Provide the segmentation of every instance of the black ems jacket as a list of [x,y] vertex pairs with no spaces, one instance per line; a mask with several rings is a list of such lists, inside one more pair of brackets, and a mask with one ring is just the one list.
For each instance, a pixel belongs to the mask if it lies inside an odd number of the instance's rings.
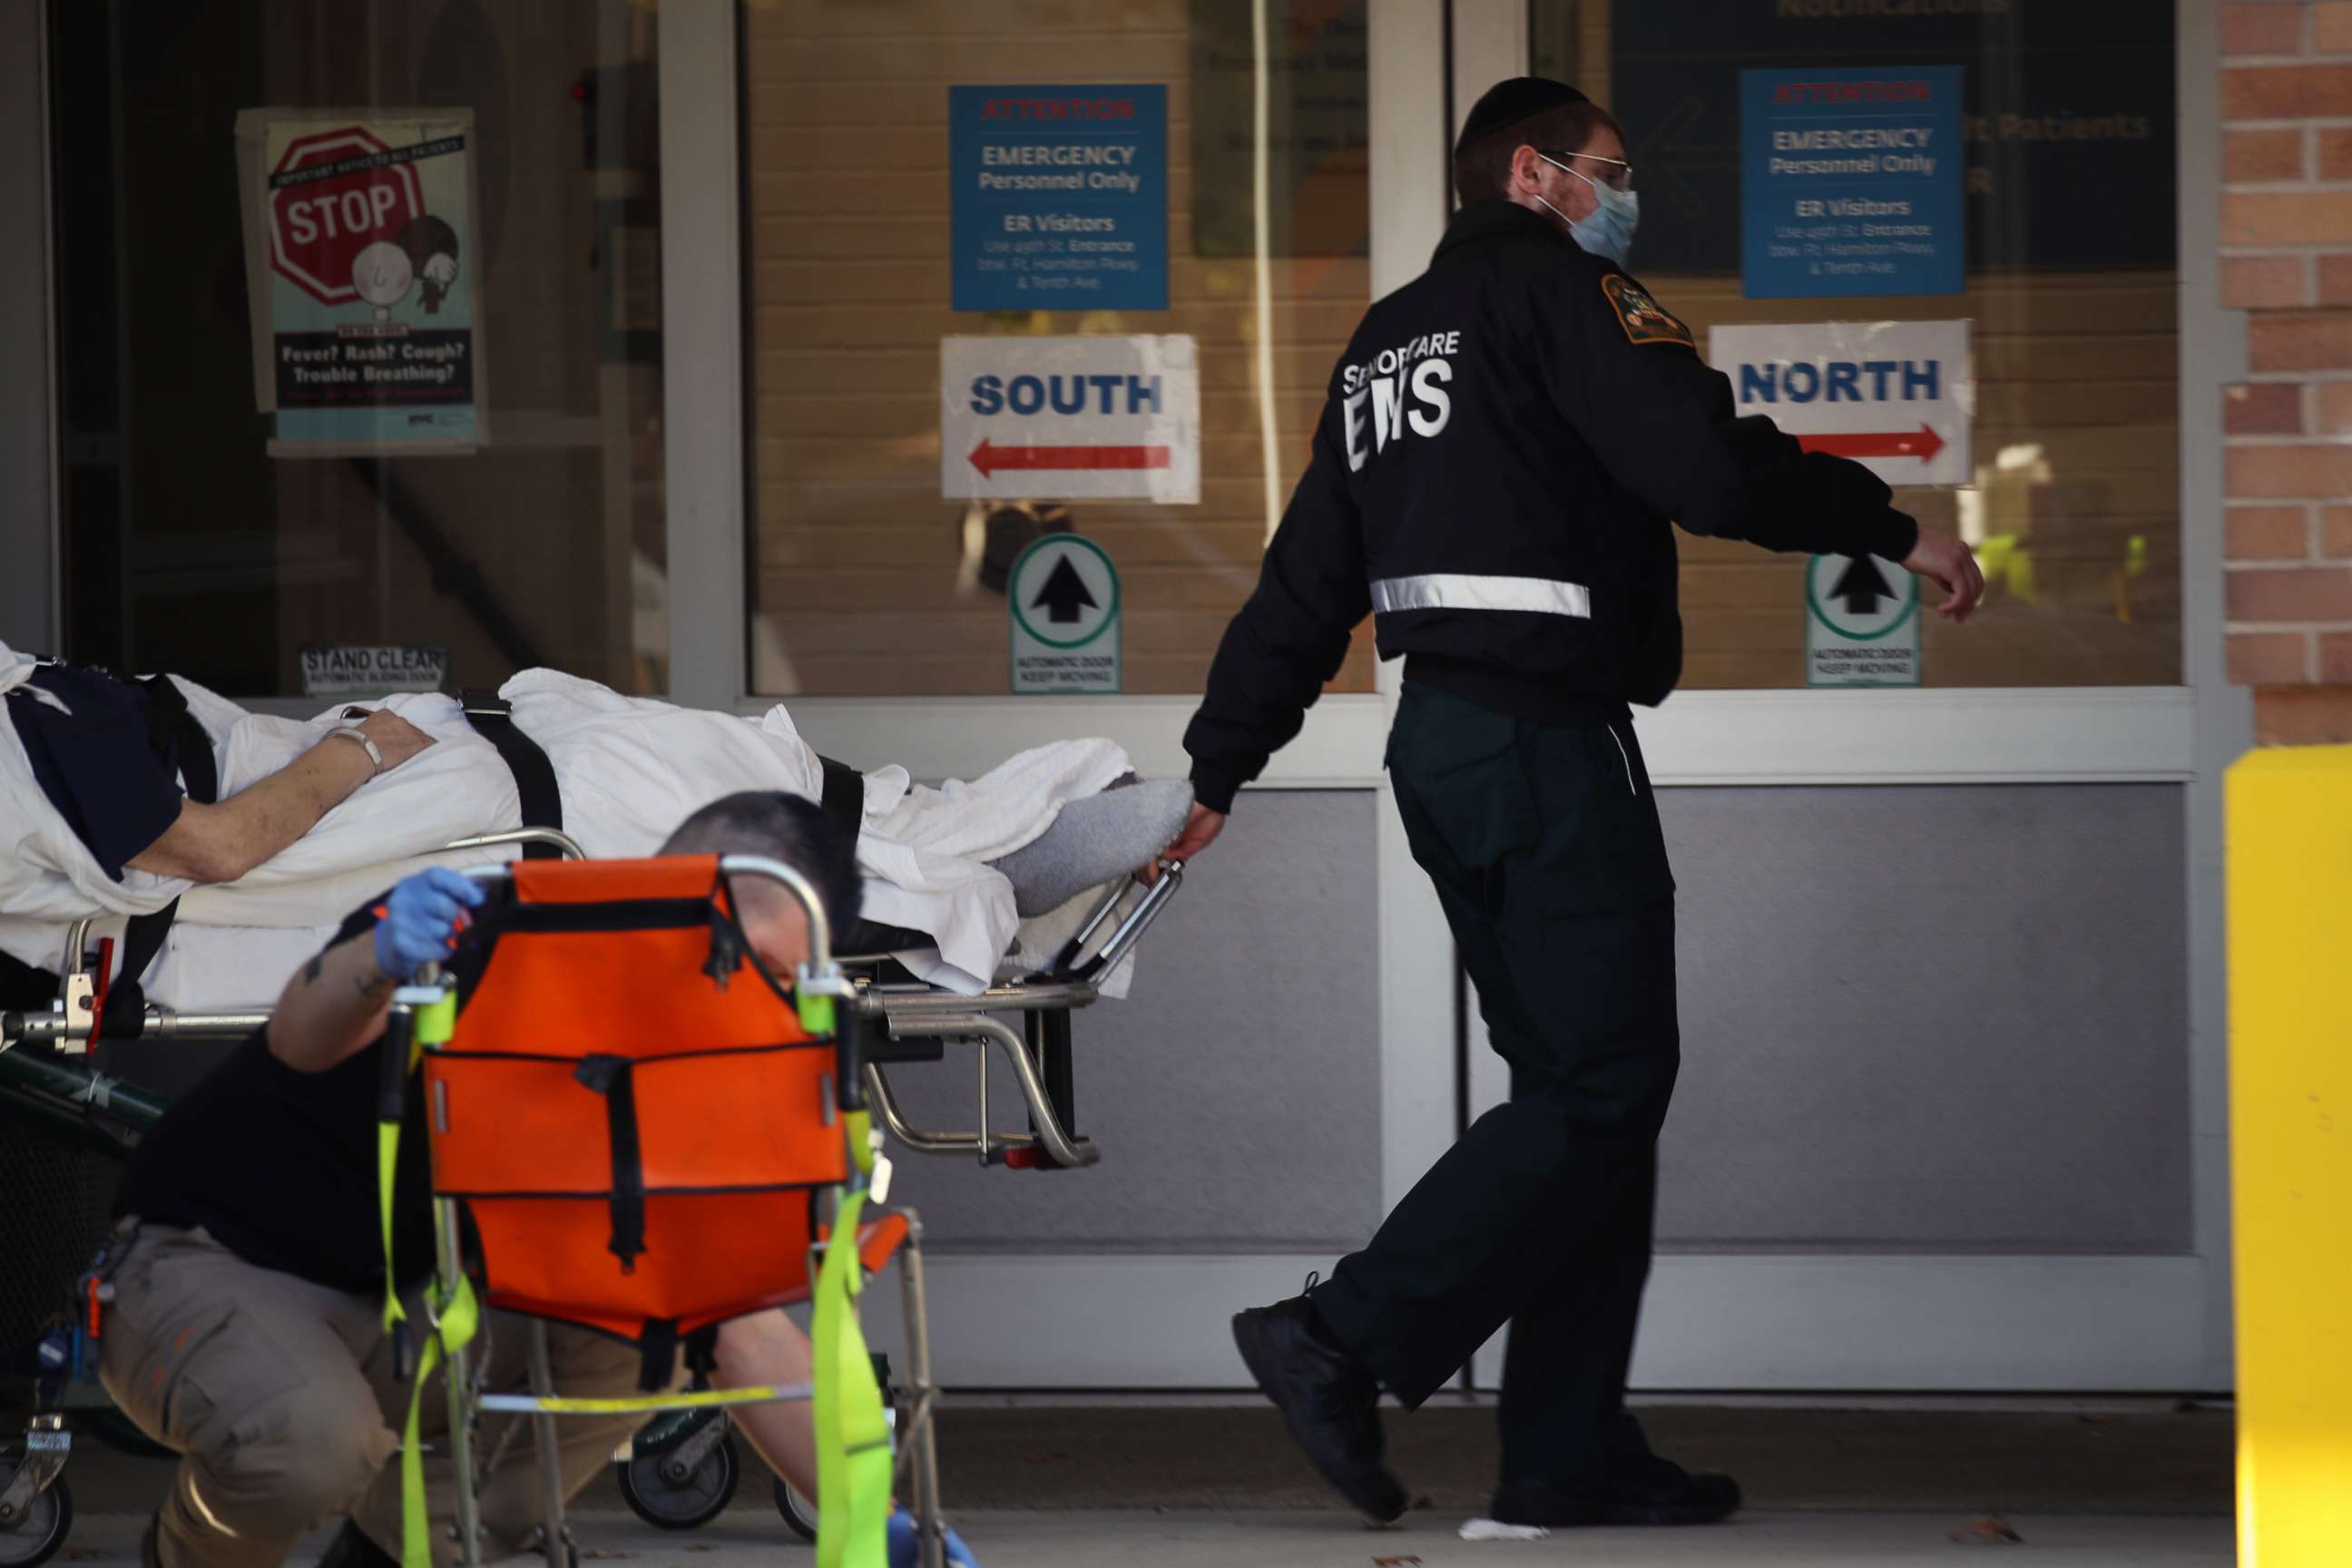
[[1890,489],[1861,464],[1801,448],[1764,417],[1736,417],[1730,383],[1699,359],[1688,331],[1618,268],[1579,248],[1547,217],[1497,198],[1457,212],[1425,275],[1371,307],[1334,373],[1307,471],[1268,549],[1256,589],[1225,632],[1186,741],[1198,799],[1219,811],[1301,727],[1305,712],[1342,662],[1353,626],[1373,612],[1381,658],[1407,657],[1407,681],[1432,684],[1515,716],[1549,722],[1598,721],[1634,702],[1655,706],[1674,689],[1682,660],[1672,521],[1696,534],[1744,540],[1775,551],[1907,557],[1917,539],[1916,523],[1889,507]]

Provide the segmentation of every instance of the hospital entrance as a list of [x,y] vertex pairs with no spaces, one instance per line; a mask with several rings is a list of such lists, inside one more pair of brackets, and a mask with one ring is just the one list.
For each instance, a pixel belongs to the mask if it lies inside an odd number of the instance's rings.
[[[2264,607],[2253,574],[2335,574],[2330,479],[2224,489],[2335,407],[2272,363],[2215,281],[2222,136],[2286,134],[2222,83],[2307,49],[2213,0],[2126,7],[1620,0],[4,0],[0,336],[0,1563],[157,1562],[205,1528],[187,1413],[116,1395],[104,1359],[141,1226],[194,1234],[215,1182],[124,1176],[173,1107],[249,1071],[214,1148],[279,1171],[295,1072],[383,1073],[351,1091],[362,1261],[419,1297],[383,1438],[486,1543],[549,1556],[542,1493],[580,1556],[799,1558],[824,1528],[956,1531],[974,1561],[1441,1564],[1549,1553],[1623,1563],[1926,1562],[1960,1544],[2059,1548],[2096,1564],[2237,1562],[2252,1373],[2234,1341],[2231,1079],[2305,1092],[2311,999],[2279,992],[2277,1057],[2232,1045],[2224,787],[2275,688],[2308,716],[2337,689],[2334,579]],[[1726,1524],[1489,1541],[1505,1337],[1384,1431],[1410,1506],[1375,1534],[1318,1476],[1236,1352],[1232,1319],[1328,1277],[1513,1084],[1388,772],[1404,676],[1362,618],[1303,718],[1203,848],[1188,727],[1326,429],[1344,468],[1475,416],[1460,342],[1412,333],[1335,373],[1368,309],[1421,277],[1454,220],[1456,136],[1490,86],[1520,76],[1570,84],[1614,116],[1641,226],[1601,321],[1646,354],[1695,353],[1726,376],[1727,412],[1869,468],[1901,512],[1968,545],[1986,594],[1960,626],[1897,563],[1680,534],[1680,685],[1631,721],[1673,870],[1681,1068],[1657,1152],[1654,1252],[1626,1387],[1651,1448],[1745,1489]],[[583,1411],[617,1434],[585,1481],[534,1456]],[[376,1010],[307,1039],[308,991],[341,977]],[[289,1554],[340,1563],[357,1501],[305,1523]],[[562,1418],[567,1350],[626,1363]],[[2301,268],[2319,240],[2222,240]],[[1538,1010],[1573,1018],[1593,1000],[1560,984]]]

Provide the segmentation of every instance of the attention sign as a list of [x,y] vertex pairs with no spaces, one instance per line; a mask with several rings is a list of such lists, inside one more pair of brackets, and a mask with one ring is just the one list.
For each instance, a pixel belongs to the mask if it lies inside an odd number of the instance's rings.
[[1936,67],[1747,69],[1740,73],[1740,184],[1743,292],[1748,298],[1959,294],[1966,287],[1959,68]]
[[953,308],[959,310],[1161,310],[1168,308],[1168,227],[1167,88],[1160,83],[1071,86],[956,86],[950,89],[950,226]]

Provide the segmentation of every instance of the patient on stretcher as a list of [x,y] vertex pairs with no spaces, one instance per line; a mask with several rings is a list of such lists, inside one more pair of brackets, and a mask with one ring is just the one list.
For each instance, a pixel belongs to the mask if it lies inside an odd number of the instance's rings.
[[[411,868],[507,858],[512,848],[442,853],[454,840],[526,826],[514,773],[451,698],[434,693],[394,698],[376,710],[337,709],[306,722],[251,713],[178,677],[131,684],[95,671],[43,667],[0,646],[0,952],[42,970],[57,964],[66,921],[142,915],[177,904],[171,946],[147,971],[148,999],[191,1011],[255,1005],[326,936],[345,909]],[[1009,952],[1051,952],[1061,933],[1053,918],[1076,898],[1140,864],[1174,837],[1191,800],[1182,782],[1137,783],[1124,752],[1106,740],[1035,747],[971,782],[919,786],[898,766],[874,769],[851,783],[870,932],[927,979],[964,991],[985,985]],[[515,727],[543,751],[556,781],[563,829],[594,857],[648,855],[687,812],[733,791],[771,789],[816,801],[826,798],[826,768],[780,704],[754,720],[632,698],[551,670],[530,670],[502,688]]]

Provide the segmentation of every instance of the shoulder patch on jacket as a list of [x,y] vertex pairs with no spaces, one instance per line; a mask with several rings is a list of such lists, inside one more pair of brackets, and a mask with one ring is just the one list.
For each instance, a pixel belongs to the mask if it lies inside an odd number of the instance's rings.
[[1601,288],[1629,340],[1633,343],[1670,342],[1694,348],[1694,341],[1687,327],[1662,307],[1637,283],[1622,274],[1611,272],[1601,278]]

